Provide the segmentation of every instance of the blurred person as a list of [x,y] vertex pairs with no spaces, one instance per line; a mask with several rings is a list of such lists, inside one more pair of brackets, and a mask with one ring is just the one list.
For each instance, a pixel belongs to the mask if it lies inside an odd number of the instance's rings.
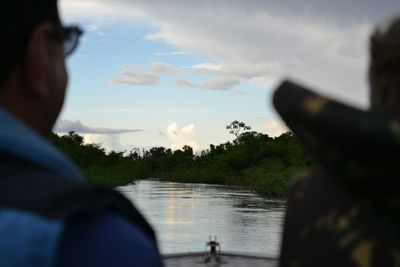
[[380,110],[391,111],[399,109],[400,105],[400,33],[400,18],[392,21],[388,24],[377,28],[371,38],[370,47],[370,62],[369,71],[370,97],[371,109],[376,110]]
[[313,156],[315,165],[312,171],[306,171],[296,176],[288,195],[288,203],[282,245],[280,267],[345,266],[358,266],[362,267],[383,266],[400,266],[400,234],[399,223],[400,205],[399,180],[400,122],[398,110],[400,106],[400,17],[384,27],[378,28],[371,37],[369,78],[371,108],[367,111],[361,111],[315,93],[301,86],[288,81],[283,83],[274,95],[274,103],[277,110],[309,154]]
[[51,136],[53,126],[58,117],[63,104],[68,78],[64,60],[76,49],[82,31],[77,27],[64,27],[59,19],[57,0],[16,0],[6,2],[0,12],[0,19],[3,31],[0,46],[0,206],[0,266],[61,266],[162,266],[154,232],[147,222],[125,197],[113,190],[85,183],[79,169],[48,142],[47,138]]

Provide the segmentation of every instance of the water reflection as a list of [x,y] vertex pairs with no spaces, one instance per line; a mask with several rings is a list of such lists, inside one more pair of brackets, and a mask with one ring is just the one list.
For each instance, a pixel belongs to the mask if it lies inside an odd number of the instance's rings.
[[205,249],[205,243],[209,236],[218,236],[224,250],[278,255],[281,237],[282,225],[285,207],[284,202],[265,199],[261,198],[249,191],[241,188],[222,186],[171,183],[147,180],[118,189],[131,199],[149,220],[157,232],[162,253],[169,253],[193,251],[201,251]]

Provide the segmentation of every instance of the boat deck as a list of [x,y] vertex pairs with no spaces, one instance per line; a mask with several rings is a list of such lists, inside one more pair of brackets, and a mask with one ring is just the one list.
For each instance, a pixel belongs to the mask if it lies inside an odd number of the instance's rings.
[[193,266],[204,267],[220,267],[218,266],[227,267],[256,267],[260,266],[265,267],[278,267],[278,260],[271,257],[254,255],[242,255],[231,253],[223,253],[219,254],[220,263],[205,263],[205,259],[207,258],[207,253],[185,253],[183,254],[178,254],[168,255],[164,256],[164,263],[166,267],[189,267]]

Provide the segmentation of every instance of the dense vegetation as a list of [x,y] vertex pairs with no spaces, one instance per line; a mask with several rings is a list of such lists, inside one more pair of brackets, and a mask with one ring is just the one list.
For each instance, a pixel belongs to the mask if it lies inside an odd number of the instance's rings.
[[280,198],[287,192],[288,178],[297,170],[309,167],[311,163],[310,159],[303,153],[294,136],[290,131],[276,138],[272,138],[267,135],[251,131],[250,127],[236,120],[226,127],[237,138],[232,142],[228,142],[217,146],[213,145],[199,154],[194,154],[193,149],[186,145],[180,150],[173,151],[162,147],[155,147],[148,150],[134,149],[128,153],[120,152],[113,152],[107,153],[101,145],[95,144],[84,144],[82,137],[73,132],[63,136],[53,135],[54,143],[82,168],[85,175],[90,182],[101,183],[115,186],[129,183],[136,179],[155,177],[169,181],[233,185],[248,186],[264,196]]

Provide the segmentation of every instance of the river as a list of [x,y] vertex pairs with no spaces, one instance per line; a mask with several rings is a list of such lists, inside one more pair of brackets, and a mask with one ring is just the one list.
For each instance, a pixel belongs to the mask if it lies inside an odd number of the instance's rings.
[[283,220],[285,208],[285,203],[281,201],[271,200],[259,197],[250,191],[239,187],[234,187],[198,184],[187,184],[164,182],[152,180],[143,180],[131,185],[118,188],[121,192],[135,203],[136,207],[140,210],[153,226],[157,234],[161,251],[164,254],[194,251],[204,251],[206,242],[210,236],[216,236],[223,250],[228,251],[263,254],[276,257],[279,253]]

